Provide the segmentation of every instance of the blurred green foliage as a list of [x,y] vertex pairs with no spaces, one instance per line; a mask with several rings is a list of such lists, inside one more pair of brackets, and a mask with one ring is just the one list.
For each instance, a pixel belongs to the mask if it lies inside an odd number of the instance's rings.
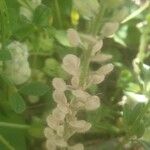
[[[89,26],[93,26],[94,23],[98,24],[97,29],[93,28],[93,33],[97,31],[100,36],[100,27],[106,22],[115,19],[120,20],[121,16],[117,16],[118,12],[124,10],[125,16],[135,13],[137,10],[142,8],[144,4],[136,5],[132,0],[88,0],[84,1],[80,0],[43,0],[40,4],[40,0],[36,0],[34,4],[32,0],[0,0],[0,90],[0,150],[40,150],[44,149],[44,139],[43,130],[46,123],[45,119],[47,115],[52,109],[54,105],[52,97],[52,87],[51,82],[53,77],[62,77],[67,81],[68,77],[61,67],[61,63],[62,59],[66,54],[71,53],[81,55],[81,50],[71,47],[67,38],[67,29],[72,27],[77,29],[82,34],[86,33],[90,34],[89,30]],[[114,70],[110,76],[99,86],[90,88],[91,93],[96,94],[101,97],[101,107],[96,111],[88,113],[81,112],[80,116],[85,118],[92,123],[93,127],[89,132],[84,135],[75,135],[69,142],[82,141],[87,150],[120,150],[125,149],[138,150],[142,147],[146,150],[150,149],[150,109],[149,105],[150,93],[150,15],[150,6],[147,6],[145,9],[124,23],[120,23],[119,29],[113,37],[104,39],[104,44],[102,51],[113,56],[111,61],[115,66]],[[7,46],[13,41],[18,41],[22,43],[26,43],[29,49],[29,62],[31,70],[31,76],[26,82],[16,86],[5,74],[5,65],[6,61],[11,60],[11,55]],[[104,16],[95,23],[93,18],[96,17],[99,11],[103,10],[105,8]],[[23,127],[18,125],[27,125],[28,127]]]

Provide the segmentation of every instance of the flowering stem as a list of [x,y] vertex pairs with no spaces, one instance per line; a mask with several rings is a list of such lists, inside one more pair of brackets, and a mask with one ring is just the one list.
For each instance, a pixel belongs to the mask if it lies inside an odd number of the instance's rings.
[[15,150],[15,148],[11,146],[7,140],[0,134],[0,143],[4,144],[7,148],[9,150]]
[[89,67],[90,61],[91,51],[89,48],[88,50],[84,52],[83,57],[82,67],[81,71],[82,69],[80,77],[80,83],[83,88],[85,83],[86,83],[88,74]]
[[105,8],[103,4],[101,4],[101,8],[99,10],[98,14],[95,18],[91,27],[91,33],[94,35],[96,35],[99,30],[100,32],[100,29],[102,25],[102,19],[104,15],[105,11]]
[[[91,53],[91,47],[88,48],[88,49],[84,51],[83,58],[81,73],[80,78],[80,84],[83,88],[85,85],[83,84],[86,84],[88,73],[90,61]],[[100,30],[102,25],[102,19],[104,15],[105,11],[105,7],[103,6],[101,6],[101,8],[98,14],[95,18],[92,25],[91,24],[91,28],[90,31],[92,35],[96,35]]]

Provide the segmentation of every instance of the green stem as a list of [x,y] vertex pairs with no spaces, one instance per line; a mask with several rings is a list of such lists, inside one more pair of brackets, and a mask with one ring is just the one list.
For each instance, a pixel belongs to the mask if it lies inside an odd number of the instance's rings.
[[62,28],[63,24],[62,25],[61,14],[59,5],[58,0],[54,0],[55,10],[56,8],[56,14],[58,22],[60,28]]
[[[80,76],[80,85],[83,87],[87,86],[86,85],[88,75],[89,71],[90,60],[91,54],[91,47],[90,47],[86,50],[84,50],[82,65],[81,71],[82,69]],[[105,11],[105,7],[102,5],[100,10],[98,14],[95,18],[92,25],[91,26],[90,33],[93,35],[97,35],[97,34],[100,30],[102,26],[103,22],[102,24],[102,19],[104,15]]]
[[80,79],[80,85],[83,87],[87,86],[84,84],[86,84],[89,71],[90,58],[91,54],[91,50],[89,48],[87,51],[86,49],[83,55],[82,67],[81,71],[82,70],[81,72]]
[[7,148],[9,150],[15,150],[15,148],[9,144],[9,143],[1,134],[0,136],[0,143],[4,144]]
[[104,15],[105,11],[105,7],[102,3],[101,5],[101,9],[100,7],[98,14],[95,18],[91,26],[91,32],[94,36],[95,35],[99,32],[102,25],[103,24],[102,19]]
[[6,122],[0,122],[0,127],[7,127],[12,128],[23,129],[27,129],[31,127],[28,125],[17,124]]
[[0,30],[1,34],[0,32],[1,35],[2,49],[4,49],[6,41],[9,37],[10,34],[9,21],[7,6],[5,0],[0,0],[0,19],[1,17],[0,26]]

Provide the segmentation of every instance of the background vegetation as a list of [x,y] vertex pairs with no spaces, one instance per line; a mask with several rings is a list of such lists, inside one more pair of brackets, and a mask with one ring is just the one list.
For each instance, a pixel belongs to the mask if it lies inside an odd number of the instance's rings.
[[[68,75],[62,70],[61,65],[63,57],[69,53],[75,54],[81,57],[81,52],[80,48],[75,48],[71,47],[67,38],[67,28],[74,28],[81,34],[89,34],[89,26],[93,26],[93,32],[98,30],[96,24],[100,27],[105,23],[109,21],[114,21],[120,22],[119,28],[113,36],[104,39],[104,45],[102,49],[103,53],[112,55],[111,61],[115,66],[113,71],[100,86],[93,86],[90,90],[91,93],[98,95],[101,99],[101,107],[97,110],[89,113],[81,112],[81,116],[92,123],[92,128],[87,134],[77,134],[70,139],[70,143],[81,142],[85,145],[85,150],[121,150],[126,149],[137,150],[150,150],[150,109],[149,105],[150,93],[150,54],[149,50],[150,46],[150,8],[149,1],[144,0],[85,0],[16,0],[0,0],[0,41],[1,45],[0,54],[0,150],[40,150],[44,149],[45,138],[42,132],[46,126],[46,117],[55,105],[52,98],[52,94],[53,88],[51,82],[54,77],[60,77],[68,80]],[[93,21],[100,10],[103,14],[93,25]],[[96,67],[94,63],[92,67]]]

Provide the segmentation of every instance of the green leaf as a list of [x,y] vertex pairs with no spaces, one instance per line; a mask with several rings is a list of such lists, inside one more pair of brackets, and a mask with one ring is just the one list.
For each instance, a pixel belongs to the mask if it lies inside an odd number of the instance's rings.
[[144,134],[145,128],[145,126],[143,122],[144,112],[144,106],[146,105],[142,104],[137,104],[134,108],[130,108],[130,106],[129,105],[125,105],[123,113],[123,117],[125,125],[126,131],[131,135],[135,135],[139,138],[140,137]]
[[9,38],[10,34],[10,30],[9,26],[10,28],[9,20],[8,7],[7,9],[6,1],[5,0],[1,0],[0,3],[0,19],[1,17],[0,22],[0,32],[2,40],[2,44],[4,44],[7,39]]
[[124,123],[125,121],[126,125],[130,125],[132,123],[132,119],[130,115],[132,114],[130,113],[132,113],[130,108],[129,105],[126,104],[124,107],[123,111],[123,115]]
[[54,35],[56,39],[60,44],[64,46],[71,47],[71,46],[67,37],[67,32],[66,31],[58,30],[56,32],[55,30],[55,35]]
[[2,83],[6,84],[8,86],[12,85],[12,82],[10,80],[5,74],[1,73],[0,76],[0,81],[2,81]]
[[47,92],[49,91],[49,87],[45,84],[40,82],[32,82],[28,84],[27,84],[20,89],[20,92],[26,95],[43,96],[41,95],[43,95]]
[[139,121],[136,121],[133,126],[131,130],[132,134],[137,136],[139,139],[142,135],[143,136],[145,129],[144,123]]
[[19,93],[16,92],[14,93],[11,95],[10,94],[9,101],[10,105],[13,110],[17,113],[21,113],[26,109],[26,105],[22,97]]
[[4,61],[9,60],[11,59],[11,55],[9,51],[7,50],[0,50],[0,61]]
[[20,38],[21,39],[25,38],[29,36],[34,32],[34,28],[33,24],[30,24],[26,22],[24,18],[23,17],[21,21],[20,19],[20,25],[16,30],[14,34],[16,38]]
[[44,5],[39,5],[35,10],[33,17],[33,21],[37,26],[42,27],[48,26],[48,25],[51,20],[51,12],[49,8],[50,7],[48,7]]
[[[26,146],[26,132],[20,129],[16,128],[11,128],[7,126],[8,127],[2,126],[0,128],[0,135],[2,135],[5,140],[7,140],[9,144],[13,146],[15,150],[27,150],[28,148]],[[5,122],[17,124],[25,124],[23,116],[19,115],[15,113],[10,113],[6,115],[7,114],[0,113],[0,121]],[[4,144],[0,142],[0,150],[9,150]]]
[[143,118],[144,114],[144,106],[146,105],[142,104],[140,104],[140,103],[136,105],[133,110],[131,115],[133,123],[134,122],[138,120],[141,120]]

